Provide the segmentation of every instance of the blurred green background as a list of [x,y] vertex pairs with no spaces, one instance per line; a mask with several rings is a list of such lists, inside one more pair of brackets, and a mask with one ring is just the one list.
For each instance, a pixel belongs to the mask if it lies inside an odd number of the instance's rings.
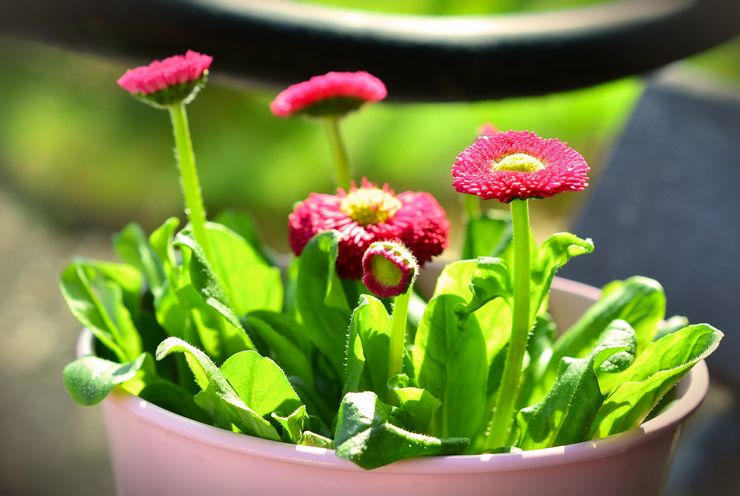
[[[167,217],[182,213],[168,115],[135,101],[114,83],[127,67],[118,61],[70,53],[36,44],[0,39],[0,60],[4,61],[0,77],[0,181],[28,206],[60,226],[117,229],[133,219],[151,230]],[[454,220],[459,214],[459,199],[451,187],[450,167],[457,153],[472,142],[481,123],[492,123],[497,129],[528,129],[546,137],[559,137],[580,151],[592,165],[596,181],[599,170],[645,84],[637,77],[580,90],[538,97],[472,103],[418,104],[379,103],[347,118],[343,127],[357,178],[365,176],[376,182],[388,182],[396,191],[425,190],[434,193]],[[214,62],[210,84],[188,108],[207,209],[211,215],[227,207],[250,211],[275,249],[286,250],[286,217],[294,203],[313,191],[331,191],[331,157],[321,126],[304,119],[279,119],[271,115],[268,104],[277,92],[240,87],[219,79],[218,59]],[[311,0],[320,3],[341,3],[382,10],[403,10],[439,14],[477,13],[577,6],[595,0],[500,0],[487,2],[428,0],[408,2]],[[734,41],[690,60],[688,67],[721,83],[740,85],[740,42]],[[537,203],[541,223],[558,228],[565,224],[585,195],[563,195],[543,208]]]

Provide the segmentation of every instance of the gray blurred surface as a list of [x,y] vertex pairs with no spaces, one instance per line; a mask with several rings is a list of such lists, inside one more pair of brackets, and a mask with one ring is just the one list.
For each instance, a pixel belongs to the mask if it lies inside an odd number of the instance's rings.
[[61,373],[65,364],[73,358],[75,339],[80,327],[67,311],[58,289],[58,275],[74,254],[110,258],[107,236],[71,237],[53,230],[37,217],[20,207],[17,201],[0,188],[0,323],[0,448],[0,495],[104,495],[114,493],[100,411],[96,408],[80,408],[69,399],[62,384]]

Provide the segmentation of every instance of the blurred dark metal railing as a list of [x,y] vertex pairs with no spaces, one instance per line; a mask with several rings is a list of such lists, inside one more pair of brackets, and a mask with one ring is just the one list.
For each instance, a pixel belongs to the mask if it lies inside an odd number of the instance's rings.
[[631,0],[557,12],[492,16],[442,17],[372,14],[283,1],[247,0],[0,0],[0,33],[41,41],[78,50],[127,58],[138,64],[190,48],[215,55],[218,73],[265,84],[284,85],[330,70],[369,70],[385,80],[393,98],[420,100],[466,100],[540,94],[586,86],[650,70],[721,43],[740,33],[740,0]]

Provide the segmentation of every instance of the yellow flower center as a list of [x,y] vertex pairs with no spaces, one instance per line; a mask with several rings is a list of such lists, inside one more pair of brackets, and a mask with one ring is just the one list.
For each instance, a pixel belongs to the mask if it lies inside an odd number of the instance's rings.
[[397,286],[401,282],[402,276],[402,271],[392,262],[383,256],[377,255],[371,259],[371,270],[376,279],[383,285],[387,287]]
[[545,168],[545,165],[538,159],[530,155],[523,153],[515,153],[517,154],[508,155],[497,162],[493,161],[491,165],[493,170],[502,171],[525,172],[534,172]]
[[360,225],[367,225],[380,223],[384,222],[390,218],[400,209],[402,205],[401,201],[388,192],[377,188],[361,188],[350,192],[341,202],[340,210],[351,218]]

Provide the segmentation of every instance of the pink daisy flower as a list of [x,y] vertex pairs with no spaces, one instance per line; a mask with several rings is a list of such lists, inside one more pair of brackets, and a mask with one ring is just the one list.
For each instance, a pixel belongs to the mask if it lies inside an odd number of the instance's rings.
[[213,59],[209,56],[189,50],[183,55],[177,55],[166,58],[160,61],[156,60],[147,65],[134,68],[127,71],[117,82],[124,89],[133,95],[157,106],[165,106],[182,101],[188,103],[203,86]]
[[412,253],[400,242],[373,242],[363,256],[362,265],[364,274],[362,280],[366,287],[373,293],[382,298],[395,297],[407,291],[418,271],[418,264]]
[[279,117],[288,117],[298,113],[306,114],[317,117],[329,115],[343,115],[358,108],[365,103],[379,101],[385,98],[387,93],[384,83],[376,77],[366,72],[330,72],[323,75],[313,77],[306,81],[292,85],[280,93],[272,102],[270,106],[272,113]]
[[337,264],[337,272],[342,278],[359,279],[363,275],[362,258],[369,246],[376,241],[398,241],[404,243],[422,266],[434,256],[439,255],[447,245],[449,230],[449,222],[442,208],[431,194],[420,192],[404,192],[397,195],[385,184],[381,189],[364,178],[359,189],[354,183],[348,192],[340,188],[336,195],[312,193],[307,199],[297,205],[289,217],[289,241],[293,252],[298,256],[313,236],[320,232],[335,230],[341,234]]
[[507,204],[514,199],[545,198],[565,191],[579,191],[588,187],[588,178],[589,166],[581,155],[566,144],[556,139],[544,139],[531,132],[523,131],[507,131],[488,136],[481,136],[474,143],[459,154],[452,169],[453,185],[458,192],[476,195],[486,199],[496,199]]

